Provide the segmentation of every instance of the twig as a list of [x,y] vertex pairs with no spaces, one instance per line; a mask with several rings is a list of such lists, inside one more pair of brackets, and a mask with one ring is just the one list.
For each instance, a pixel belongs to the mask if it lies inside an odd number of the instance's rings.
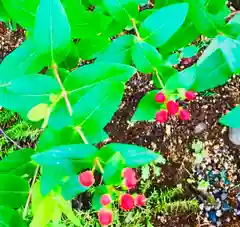
[[158,78],[159,83],[164,90],[165,86],[162,81],[160,77],[156,68],[154,70],[156,74],[157,80]]
[[139,32],[137,28],[136,23],[134,19],[134,18],[131,19],[133,26],[133,27],[135,31],[136,35],[138,39],[138,40],[142,40],[140,36]]
[[89,144],[83,132],[80,127],[76,127],[75,129],[78,133],[82,139],[85,144]]
[[31,200],[33,187],[35,182],[37,178],[38,173],[40,168],[40,166],[38,165],[35,172],[33,179],[31,183],[31,185],[28,197],[23,213],[23,218],[24,220],[27,215],[28,211],[28,210],[30,203]]
[[17,148],[21,149],[23,148],[19,145],[6,134],[2,128],[0,128],[0,132],[2,133],[6,140],[8,140],[14,144]]

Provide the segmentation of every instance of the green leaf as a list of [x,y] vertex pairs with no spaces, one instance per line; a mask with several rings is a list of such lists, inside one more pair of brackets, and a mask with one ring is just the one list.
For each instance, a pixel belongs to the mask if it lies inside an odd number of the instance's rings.
[[[187,14],[188,10],[188,4],[184,3],[178,3],[180,4],[175,4],[162,8],[148,17],[141,25],[139,32],[141,37],[145,41],[151,44],[156,47],[159,47],[166,43],[174,34],[181,26],[183,24]],[[157,20],[160,23],[156,23]],[[174,17],[171,15],[175,15]]]
[[205,6],[207,11],[213,14],[215,14],[219,12],[221,10],[226,6],[226,1],[224,0],[205,0]]
[[146,74],[151,73],[162,64],[163,64],[163,60],[162,57],[158,51],[151,45],[145,42],[140,41],[135,44],[132,50],[132,55],[133,61],[139,71]]
[[188,46],[184,48],[182,52],[182,57],[185,58],[189,58],[195,56],[198,52],[199,50],[200,49],[195,46]]
[[78,179],[78,175],[71,175],[62,185],[62,196],[63,196],[65,200],[70,200],[72,199],[79,194],[84,192],[89,189],[88,188],[81,185]]
[[107,194],[109,194],[109,190],[108,189],[105,185],[101,185],[101,186],[96,187],[94,191],[94,196],[93,194],[92,203],[93,209],[97,211],[101,209],[102,207],[102,203],[101,205],[100,200],[102,196],[102,195]]
[[0,87],[8,86],[9,84],[12,80],[25,74],[35,73],[40,71],[41,70],[42,70],[45,65],[44,59],[36,52],[33,41],[29,39],[25,41],[17,48],[11,53],[7,56],[4,59],[0,66],[0,75],[1,73],[0,82]]
[[71,42],[71,31],[67,16],[62,5],[60,0],[41,0],[37,11],[34,29],[33,35],[34,41],[36,45],[36,50],[41,54],[45,55],[48,60],[48,63],[51,64],[54,62],[60,62],[67,56],[68,52]]
[[129,25],[131,23],[131,19],[133,18],[137,18],[138,14],[138,4],[136,0],[103,0],[104,5],[107,10],[108,10],[109,14],[113,16],[117,21],[125,25]]
[[230,11],[228,11],[227,6],[225,9],[225,7],[220,11],[216,14],[212,14],[208,12],[202,0],[187,0],[190,6],[189,15],[191,19],[194,23],[198,30],[205,35],[209,37],[214,37],[218,32],[225,24],[225,17],[227,17]]
[[91,38],[91,37],[104,32],[108,27],[111,22],[112,18],[103,14],[103,13],[92,11],[94,12],[90,12],[86,10],[79,0],[64,0],[63,5],[65,9],[71,27],[72,37],[72,38],[76,39],[77,38]]
[[140,103],[139,103],[131,121],[153,121],[155,120],[156,112],[160,110],[161,106],[160,104],[156,103],[155,98],[156,94],[160,91],[158,90],[153,90],[144,95],[144,96],[140,101]]
[[119,152],[117,152],[110,158],[104,167],[103,179],[105,184],[112,185],[118,185],[121,183],[122,179],[122,171],[125,166],[125,161]]
[[19,227],[26,227],[26,225],[20,216],[17,211],[14,210],[9,207],[5,206],[0,206],[0,223],[2,227],[12,227],[10,226]]
[[1,21],[7,24],[9,23],[11,19],[9,14],[7,12],[3,5],[2,0],[0,3],[0,21]]
[[30,121],[34,121],[37,122],[43,119],[44,119],[49,116],[49,112],[50,110],[48,104],[41,103],[36,106],[32,108],[28,114],[28,118]]
[[239,105],[233,109],[225,115],[220,119],[220,123],[229,127],[234,128],[240,128],[240,117],[239,119],[240,113],[240,105]]
[[[98,55],[101,51],[106,49],[106,48],[110,42],[110,39],[106,36],[100,35],[98,35],[90,38],[82,39],[78,42],[77,47],[79,53],[79,57],[85,60],[89,60],[94,58],[98,56]],[[87,45],[87,49],[86,47]]]
[[185,21],[179,30],[163,45],[159,48],[160,53],[164,55],[168,55],[168,54],[181,48],[191,43],[195,40],[200,36],[200,32],[199,32],[194,24],[190,18],[189,20],[189,15],[188,15]]
[[25,204],[28,196],[29,188],[28,182],[24,179],[18,176],[7,174],[0,174],[0,183],[1,181],[0,188],[0,204],[8,206],[12,208],[19,208]]
[[69,160],[65,160],[63,159],[58,161],[56,162],[58,163],[53,163],[53,165],[47,165],[42,167],[42,172],[40,180],[41,184],[41,192],[43,196],[45,196],[51,191],[61,184],[62,180],[66,177],[71,175],[75,173],[74,172],[72,164]]
[[92,159],[94,158],[96,153],[97,153],[97,148],[92,145],[88,144],[74,144],[70,145],[64,145],[56,147],[53,148],[44,152],[42,152],[32,156],[32,159],[41,165],[58,165],[59,160],[60,161],[68,160],[83,159]]
[[27,75],[16,79],[10,82],[12,83],[6,88],[10,91],[14,93],[25,95],[49,95],[49,93],[57,93],[61,91],[61,89],[56,79],[52,77],[44,75],[36,74],[30,74],[32,75]]
[[46,226],[49,222],[53,220],[54,221],[59,222],[61,219],[62,212],[58,206],[58,202],[56,200],[56,196],[52,193],[49,194],[44,197],[41,193],[40,188],[39,182],[38,182],[34,185],[33,189],[32,198],[32,208],[34,216],[30,225],[30,227],[41,227]]
[[119,81],[126,82],[135,74],[136,70],[135,68],[122,64],[114,63],[110,63],[106,64],[105,62],[100,62],[102,63],[95,63],[87,65],[80,67],[72,72],[69,76],[64,83],[64,88],[65,86],[66,90],[71,91],[71,93],[78,92],[87,88],[98,85],[99,83],[106,82],[117,82]]
[[73,106],[73,117],[74,124],[82,129],[84,133],[88,131],[88,134],[94,134],[98,133],[98,130],[103,128],[111,119],[113,115],[118,108],[120,104],[124,91],[124,87],[123,83],[119,82],[120,83],[104,83],[92,88],[87,94],[80,98],[78,102]]
[[105,150],[105,153],[108,149],[115,153],[119,152],[125,161],[126,166],[129,167],[135,168],[146,164],[151,162],[155,160],[159,157],[160,154],[155,153],[151,151],[146,148],[134,145],[126,144],[115,143],[111,143],[104,146],[105,147],[101,148]]
[[180,58],[179,53],[176,53],[172,54],[168,57],[167,62],[172,65],[175,65],[179,63],[180,62]]
[[36,12],[39,2],[39,0],[2,0],[3,4],[8,13],[14,21],[15,21],[25,28],[32,29],[34,24],[35,16]]
[[195,81],[196,77],[196,65],[194,65],[182,71],[175,74],[168,79],[166,85],[166,89],[169,90],[175,91],[179,88],[183,88],[187,90],[190,90],[190,87],[191,89]]
[[240,33],[240,13],[237,13],[228,23],[224,28],[224,32],[230,35],[235,37],[236,38]]
[[0,161],[0,174],[11,174],[21,176],[27,174],[32,174],[36,168],[34,164],[30,163],[31,161],[31,156],[33,155],[34,151],[31,149],[20,149],[22,150],[18,150],[14,151]]
[[132,60],[131,57],[131,49],[134,44],[136,40],[136,37],[132,35],[123,35],[125,36],[121,36],[116,39],[113,40],[106,50],[101,53],[97,56],[97,58],[96,62],[112,62],[126,64],[131,65]]

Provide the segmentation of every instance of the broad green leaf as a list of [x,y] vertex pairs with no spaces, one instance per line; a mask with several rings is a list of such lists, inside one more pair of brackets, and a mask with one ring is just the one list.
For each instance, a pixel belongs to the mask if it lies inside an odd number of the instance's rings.
[[73,106],[73,120],[75,125],[81,127],[84,133],[86,129],[89,134],[94,134],[98,133],[98,130],[103,128],[111,119],[113,115],[118,108],[120,104],[124,91],[124,87],[123,83],[120,82],[116,83],[104,83],[92,88],[87,94],[80,98],[78,102]]
[[8,13],[14,21],[15,21],[25,28],[32,29],[34,24],[35,16],[38,5],[40,0],[2,0],[3,4]]
[[225,115],[220,119],[220,123],[229,127],[234,128],[240,128],[240,105],[239,105],[233,109]]
[[131,57],[131,49],[134,44],[136,40],[136,37],[132,35],[123,35],[125,36],[121,36],[116,39],[113,40],[106,50],[101,53],[97,56],[97,58],[96,62],[114,62],[118,63],[127,64],[131,65],[132,60]]
[[166,89],[169,90],[175,91],[179,88],[183,88],[187,90],[190,90],[190,87],[191,89],[195,81],[196,77],[196,65],[194,65],[180,72],[175,74],[168,79],[166,85]]
[[7,12],[3,5],[2,1],[0,1],[0,21],[1,21],[7,24],[9,23],[11,19],[10,16]]
[[36,106],[32,108],[28,114],[28,118],[29,120],[34,122],[34,121],[36,122],[41,120],[44,119],[49,116],[49,110],[50,112],[48,104],[41,103]]
[[172,65],[175,65],[179,63],[180,62],[180,58],[179,53],[176,53],[172,54],[168,57],[167,62]]
[[26,174],[30,174],[32,175],[35,170],[36,166],[34,164],[30,163],[31,161],[31,156],[33,155],[34,151],[31,149],[20,149],[22,150],[17,150],[10,153],[5,158],[0,161],[0,174],[11,174],[21,176]]
[[82,159],[90,159],[90,160],[94,158],[96,153],[97,153],[97,148],[92,145],[88,144],[73,144],[71,145],[64,145],[56,147],[53,148],[44,152],[42,152],[32,156],[32,159],[41,165],[57,165],[58,160],[59,161],[69,160]]
[[224,32],[232,36],[237,37],[240,33],[240,13],[237,13],[228,23],[224,28]]
[[189,19],[189,14],[181,27],[165,44],[159,48],[160,53],[164,55],[168,55],[168,54],[181,48],[187,45],[198,38],[200,35],[200,33],[195,26],[191,19]]
[[103,180],[105,184],[110,185],[118,185],[121,183],[122,179],[122,171],[125,166],[125,161],[119,152],[117,152],[111,157],[105,165],[104,167]]
[[67,56],[71,43],[71,31],[67,16],[62,5],[60,0],[41,0],[37,11],[34,29],[33,36],[34,41],[36,45],[36,50],[40,53],[45,55],[48,60],[48,63],[51,64],[54,62],[60,62]]
[[154,8],[161,8],[171,4],[179,3],[179,0],[155,0]]
[[14,93],[25,95],[48,95],[51,93],[57,93],[61,91],[61,89],[56,79],[52,77],[44,75],[36,74],[31,74],[16,79],[11,81],[11,84],[6,88],[10,91]]
[[18,227],[26,227],[26,225],[23,220],[20,216],[18,212],[11,208],[6,206],[0,206],[0,226],[3,227],[13,227],[11,226]]
[[72,164],[69,160],[63,159],[62,159],[51,165],[47,165],[42,167],[42,173],[40,179],[41,185],[41,192],[43,196],[45,196],[51,191],[61,184],[62,180],[66,177],[71,175],[75,173],[74,172]]
[[227,62],[233,74],[240,72],[240,63],[238,60],[240,57],[240,41],[236,40],[223,36],[217,36],[210,44],[206,50],[205,51],[203,55],[200,59],[199,64],[200,64],[204,61],[212,54],[215,52],[221,52],[221,55],[224,57],[225,61],[226,62]]
[[0,183],[1,181],[0,188],[0,204],[8,206],[12,208],[19,208],[25,204],[27,199],[29,190],[29,186],[27,180],[21,178],[21,177],[13,175],[7,174],[0,174]]
[[107,36],[99,35],[98,35],[90,38],[82,39],[78,42],[77,47],[79,53],[79,57],[85,60],[89,60],[94,58],[98,56],[98,52],[99,54],[103,49],[104,51],[110,42],[110,40]]
[[45,63],[44,59],[36,52],[33,41],[29,39],[25,41],[17,48],[14,51],[4,58],[3,62],[0,65],[0,87],[8,86],[9,84],[12,80],[25,74],[35,73],[41,71],[45,65],[46,61]]
[[100,63],[95,63],[87,65],[80,67],[72,72],[69,76],[64,83],[64,87],[69,91],[72,93],[94,86],[98,85],[100,83],[108,81],[111,82],[117,82],[119,81],[126,82],[135,74],[136,70],[135,68],[123,64],[113,63],[109,63],[107,64],[103,62],[98,62]]
[[199,50],[200,49],[195,46],[188,46],[184,48],[182,52],[182,57],[185,58],[189,58],[195,56],[198,52]]
[[153,121],[155,120],[156,112],[158,112],[160,110],[161,106],[160,104],[156,103],[155,98],[156,94],[160,91],[157,90],[153,90],[144,95],[144,96],[140,101],[134,114],[131,120],[132,121]]
[[139,71],[146,74],[151,73],[162,64],[163,64],[163,60],[162,57],[155,47],[145,42],[140,41],[135,44],[132,50],[132,58],[134,63]]
[[103,34],[109,37],[112,37],[117,35],[122,32],[122,31],[125,27],[124,24],[120,23],[114,19],[110,22],[109,23],[107,29],[104,30]]
[[194,23],[198,30],[205,35],[209,37],[214,37],[218,32],[225,24],[225,17],[228,16],[229,12],[225,7],[220,11],[216,14],[212,14],[208,12],[204,3],[202,0],[186,0],[189,4],[190,8],[189,12],[189,16]]
[[125,25],[129,25],[131,23],[131,19],[133,18],[137,18],[138,14],[138,2],[135,0],[103,0],[104,5],[107,10],[108,10],[109,14],[113,16],[117,21]]
[[79,194],[85,192],[88,188],[81,185],[78,179],[78,175],[72,175],[63,183],[61,189],[62,187],[62,196],[63,196],[65,200],[70,200],[72,199]]
[[111,151],[115,153],[119,152],[125,161],[126,166],[129,167],[135,168],[151,162],[159,158],[160,154],[155,153],[151,151],[146,148],[134,145],[126,144],[115,143],[111,143],[104,146],[103,148],[107,150],[108,149],[113,150]]
[[33,217],[30,227],[42,227],[47,225],[51,220],[58,222],[61,220],[62,213],[55,198],[57,197],[52,193],[49,194],[44,197],[42,196],[39,183],[36,183],[34,186],[32,196],[32,208],[34,216]]
[[226,0],[205,0],[205,6],[207,11],[213,14],[215,14],[219,12],[221,10],[226,6]]
[[100,200],[102,196],[102,195],[107,194],[109,194],[109,192],[108,188],[104,185],[99,185],[101,186],[98,186],[95,188],[92,200],[92,203],[93,209],[97,211],[101,209],[102,207],[102,203],[101,205]]
[[[160,9],[156,12],[151,15],[141,24],[139,32],[141,37],[145,41],[151,44],[156,47],[159,47],[166,43],[182,25],[187,15],[188,9],[188,4],[184,3],[180,3],[178,4],[174,4]],[[175,15],[174,17],[171,15]],[[158,21],[158,23],[155,22]]]
[[91,38],[96,35],[100,33],[103,33],[108,27],[108,26],[111,22],[111,17],[107,16],[102,13],[98,12],[90,12],[86,10],[79,0],[64,0],[63,5],[65,9],[71,27],[72,37],[73,38]]

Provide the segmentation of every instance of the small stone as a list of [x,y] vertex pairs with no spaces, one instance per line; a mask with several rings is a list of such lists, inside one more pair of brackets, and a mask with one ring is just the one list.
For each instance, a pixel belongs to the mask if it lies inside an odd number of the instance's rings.
[[221,199],[222,201],[227,199],[228,195],[227,193],[222,193],[221,195]]
[[202,123],[197,124],[194,129],[195,134],[197,134],[202,133],[205,129],[206,131],[207,125],[205,123],[201,122]]
[[199,206],[200,210],[204,210],[204,204],[202,202]]
[[221,221],[217,221],[217,226],[222,226],[222,222]]
[[206,168],[210,171],[212,170],[212,166],[210,165]]
[[225,221],[229,223],[231,221],[230,217],[227,217]]
[[229,131],[229,138],[232,143],[236,145],[240,145],[240,128],[230,128]]
[[216,212],[216,216],[219,217],[223,216],[222,215],[222,211],[221,210],[217,210]]

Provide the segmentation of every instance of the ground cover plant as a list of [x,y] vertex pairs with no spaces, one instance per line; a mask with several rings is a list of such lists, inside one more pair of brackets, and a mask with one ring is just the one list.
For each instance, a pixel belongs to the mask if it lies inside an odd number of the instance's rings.
[[[135,125],[152,124],[155,128],[164,127],[170,122],[174,124],[190,125],[199,110],[190,108],[196,100],[213,96],[219,87],[223,86],[232,79],[239,85],[240,57],[240,25],[239,14],[232,15],[231,9],[223,0],[170,0],[149,2],[142,0],[24,0],[2,0],[0,5],[1,19],[8,29],[21,31],[25,41],[5,57],[0,66],[0,93],[1,119],[0,204],[0,223],[4,226],[98,226],[121,225],[124,221],[133,226],[158,226],[156,217],[160,214],[168,215],[172,212],[185,211],[195,212],[205,199],[214,205],[218,203],[209,191],[212,179],[216,175],[225,185],[229,184],[228,175],[222,172],[196,180],[194,174],[199,175],[200,168],[206,160],[205,149],[196,142],[189,150],[194,150],[194,164],[190,173],[185,165],[186,155],[178,167],[177,172],[187,172],[186,188],[195,192],[199,196],[185,198],[182,187],[175,185],[162,192],[160,186],[151,188],[151,176],[160,179],[165,176],[161,172],[170,160],[163,148],[150,139],[151,149],[143,143],[137,143],[121,134],[121,129],[125,124],[117,113],[130,100],[129,106],[136,105],[127,122],[129,128],[133,127],[133,135]],[[236,129],[240,128],[240,109],[239,102],[235,101],[234,106],[228,106],[228,113],[213,117],[216,123]],[[77,197],[83,195],[88,197],[87,201],[90,205],[76,213],[72,205]],[[142,92],[136,103],[131,103],[131,95],[128,89],[135,82],[134,98],[138,95],[136,90]],[[211,210],[206,214],[212,224],[218,225],[216,214]],[[237,198],[235,213],[240,212],[240,197]],[[240,100],[239,87],[236,86],[236,99]],[[15,124],[8,127],[9,121],[14,119]],[[163,143],[164,139],[159,137],[158,143]],[[146,217],[139,218],[145,211]],[[147,135],[147,129],[140,132]],[[178,143],[181,147],[184,140]]]

